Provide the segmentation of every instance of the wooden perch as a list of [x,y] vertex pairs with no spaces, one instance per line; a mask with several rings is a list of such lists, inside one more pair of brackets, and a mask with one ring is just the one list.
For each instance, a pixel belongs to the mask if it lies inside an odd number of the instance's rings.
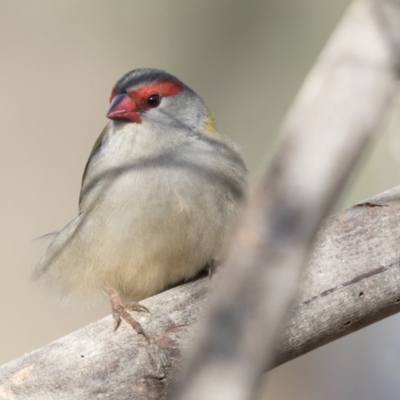
[[279,339],[279,343],[272,366],[277,366],[312,350],[400,311],[400,186],[334,215],[327,220],[319,233],[312,252],[300,293],[285,330]]
[[[151,315],[136,315],[155,342],[149,348],[144,340],[125,324],[116,333],[112,332],[113,323],[110,316],[5,365],[0,368],[0,399],[14,400],[99,398],[117,400],[130,399],[162,399],[166,397],[172,381],[182,365],[182,356],[191,346],[205,307],[210,285],[208,277],[174,288],[142,302],[151,309]],[[400,186],[339,213],[327,219],[317,238],[299,297],[284,331],[280,336],[274,366],[279,365],[336,339],[400,311]]]

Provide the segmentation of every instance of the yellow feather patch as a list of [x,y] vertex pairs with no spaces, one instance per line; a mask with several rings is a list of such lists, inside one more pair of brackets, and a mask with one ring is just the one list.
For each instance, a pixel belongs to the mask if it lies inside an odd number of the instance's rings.
[[209,109],[207,112],[206,121],[202,133],[208,135],[215,133],[216,127],[216,123],[215,118],[213,114]]

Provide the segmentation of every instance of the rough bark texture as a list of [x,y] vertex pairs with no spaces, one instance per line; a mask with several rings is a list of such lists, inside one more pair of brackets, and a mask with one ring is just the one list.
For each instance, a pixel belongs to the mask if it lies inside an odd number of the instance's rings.
[[[107,317],[61,339],[5,365],[0,368],[0,399],[14,400],[37,399],[91,399],[95,398],[119,400],[130,399],[164,399],[176,374],[182,364],[182,354],[190,350],[200,317],[205,308],[210,285],[208,277],[177,287],[146,300],[142,303],[151,309],[151,315],[136,315],[153,339],[153,344],[149,346],[124,323],[116,334],[112,332],[113,323],[111,317]],[[385,193],[330,217],[325,223],[317,238],[298,301],[280,338],[274,365],[279,365],[338,338],[400,311],[400,186]]]
[[117,332],[113,333],[113,320],[110,316],[87,326],[82,329],[7,364],[0,368],[0,399],[103,399],[158,399],[165,398],[167,388],[177,371],[182,360],[182,352],[186,351],[192,342],[194,323],[199,320],[200,313],[204,308],[210,283],[206,278],[170,290],[141,302],[151,310],[151,314],[136,314],[138,320],[152,339],[152,344],[148,345],[145,339],[134,332],[131,327],[124,323]]
[[400,311],[400,186],[359,204],[354,206],[329,218],[322,227],[314,247],[296,305],[291,314],[285,330],[279,339],[279,344],[273,365],[276,366],[368,325]]

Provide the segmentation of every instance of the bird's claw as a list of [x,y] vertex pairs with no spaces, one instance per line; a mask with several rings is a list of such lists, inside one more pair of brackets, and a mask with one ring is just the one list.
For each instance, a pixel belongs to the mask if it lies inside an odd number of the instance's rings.
[[117,293],[110,293],[110,299],[112,311],[112,315],[114,319],[114,332],[118,329],[123,318],[137,333],[142,335],[147,341],[149,343],[151,342],[149,337],[144,330],[139,322],[136,321],[128,311],[149,312],[149,311],[146,307],[135,302],[129,303],[127,304],[123,303],[120,297]]
[[144,306],[139,303],[135,302],[131,302],[131,303],[126,304],[126,310],[131,311],[141,312],[145,312],[150,313],[150,312],[147,307]]

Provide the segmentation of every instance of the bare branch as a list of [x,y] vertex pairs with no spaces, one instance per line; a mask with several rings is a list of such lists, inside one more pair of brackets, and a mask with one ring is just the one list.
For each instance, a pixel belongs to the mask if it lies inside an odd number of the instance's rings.
[[284,331],[279,338],[279,343],[273,364],[277,366],[332,341],[400,311],[400,226],[400,186],[334,215],[326,221],[317,237],[297,302]]
[[[0,399],[34,400],[39,399],[101,398],[114,400],[133,399],[165,399],[172,381],[182,365],[182,356],[190,347],[208,296],[209,280],[204,278],[160,294],[142,302],[153,312],[150,316],[138,314],[138,318],[155,342],[149,349],[144,339],[136,334],[124,323],[116,334],[112,333],[113,320],[108,317],[5,365],[0,368]],[[279,365],[349,333],[375,322],[400,310],[400,186],[383,194],[335,215],[327,220],[318,236],[298,301],[280,338],[274,365]]]
[[[282,134],[283,140],[271,166],[251,200],[237,238],[233,245],[226,263],[226,273],[216,294],[194,354],[176,392],[170,398],[186,400],[219,399],[242,400],[254,398],[266,366],[271,363],[277,335],[293,303],[299,284],[299,276],[318,228],[336,200],[368,139],[375,130],[393,95],[397,76],[395,69],[400,54],[393,37],[400,37],[400,15],[397,9],[398,1],[359,1],[353,4],[304,85],[285,123]],[[389,11],[390,19],[386,18]]]
[[113,334],[113,321],[111,316],[105,318],[5,365],[0,368],[0,399],[14,400],[35,399],[92,399],[97,398],[118,400],[123,399],[164,399],[169,386],[181,362],[182,352],[186,351],[192,340],[194,325],[199,319],[200,313],[204,308],[209,288],[209,280],[203,279],[167,291],[142,302],[151,311],[150,315],[143,313],[137,314],[137,318],[152,339],[152,345],[148,345],[143,336],[136,334],[128,324],[122,324],[118,331]]

